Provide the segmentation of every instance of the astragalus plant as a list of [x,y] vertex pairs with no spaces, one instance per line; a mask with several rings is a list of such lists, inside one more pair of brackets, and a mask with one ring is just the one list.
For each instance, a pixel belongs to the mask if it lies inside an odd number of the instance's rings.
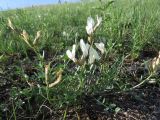
[[[76,50],[78,45],[74,44],[72,48],[72,51],[68,50],[66,52],[67,56],[76,64],[81,65],[90,64],[94,64],[95,61],[99,61],[105,52],[105,46],[103,42],[97,43],[96,44],[93,36],[93,35],[96,30],[100,25],[102,21],[102,18],[97,16],[97,20],[96,25],[94,19],[92,17],[88,17],[87,22],[86,30],[88,35],[88,41],[87,39],[85,43],[83,39],[80,39],[80,43],[79,43],[82,53],[81,57],[79,58],[76,57],[77,53],[76,55]],[[100,52],[100,54],[99,54],[95,48],[97,48]]]
[[[96,22],[92,17],[88,17],[87,20],[86,31],[88,40],[80,39],[79,43],[77,43],[73,44],[72,49],[73,50],[67,50],[66,53],[68,57],[71,61],[75,63],[75,69],[77,66],[77,71],[76,69],[75,74],[81,82],[81,87],[84,88],[83,91],[92,91],[92,88],[96,88],[97,84],[102,84],[98,81],[101,81],[101,77],[103,80],[102,74],[107,71],[107,70],[106,66],[108,66],[106,62],[103,65],[103,60],[105,61],[106,54],[107,52],[105,46],[105,45],[102,41],[98,42],[97,41],[95,38],[96,34],[95,34],[99,27],[101,26],[102,22],[102,17],[99,17],[97,14],[96,18]],[[106,83],[107,86],[107,81],[105,84],[104,85],[104,87]],[[104,70],[105,68],[106,70]],[[108,80],[107,78],[106,80]]]

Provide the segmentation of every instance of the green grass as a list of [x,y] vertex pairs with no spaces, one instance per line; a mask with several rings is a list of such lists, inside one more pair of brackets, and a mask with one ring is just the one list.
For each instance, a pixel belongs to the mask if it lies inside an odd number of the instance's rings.
[[[159,51],[160,45],[160,0],[114,0],[116,1],[106,8],[104,3],[97,2],[87,3],[82,3],[55,5],[44,6],[23,9],[3,11],[0,12],[0,62],[1,66],[0,71],[11,83],[9,95],[11,100],[1,103],[0,107],[3,109],[6,107],[12,107],[7,113],[8,115],[8,119],[16,119],[18,115],[18,111],[23,111],[22,106],[26,107],[28,114],[36,114],[40,106],[44,103],[53,109],[65,108],[67,106],[73,106],[79,104],[81,96],[85,93],[88,94],[94,94],[109,89],[115,89],[119,91],[126,90],[134,86],[130,80],[133,80],[128,77],[124,77],[121,73],[124,64],[124,60],[127,55],[129,55],[131,60],[139,58],[141,52],[147,49],[152,49],[155,51]],[[96,15],[102,16],[103,20],[102,24],[95,33],[94,37],[96,42],[104,41],[107,53],[102,61],[94,64],[91,70],[90,65],[79,67],[67,58],[66,54],[66,50],[71,48],[74,43],[82,38],[87,41],[87,34],[85,28],[88,15],[96,19]],[[59,69],[63,69],[62,81],[52,88],[47,88],[45,81],[45,74],[44,67],[52,61],[49,72],[49,81],[51,84],[55,78],[56,80],[56,73]],[[25,29],[29,36],[29,41],[32,43],[36,35],[37,31],[41,31],[41,35],[36,48],[36,52],[25,43],[21,35],[20,35]],[[9,17],[16,29],[16,32],[10,29],[7,24],[7,20]],[[32,102],[36,103],[36,108],[38,109],[33,110]],[[46,53],[44,59],[38,56],[42,55],[43,51]],[[27,83],[28,82],[36,84],[31,88]],[[69,36],[63,36],[64,30]]]

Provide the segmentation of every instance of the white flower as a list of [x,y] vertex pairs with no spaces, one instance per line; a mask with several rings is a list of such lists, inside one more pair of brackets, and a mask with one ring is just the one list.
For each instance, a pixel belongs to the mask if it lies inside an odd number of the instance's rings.
[[102,17],[99,17],[97,14],[97,21],[96,26],[94,20],[92,17],[88,17],[87,22],[86,30],[88,35],[91,35],[101,23],[102,21]]
[[96,47],[100,50],[103,55],[105,51],[105,47],[104,43],[100,42],[101,43],[94,43]]
[[100,57],[95,49],[91,46],[90,45],[89,54],[89,59],[88,63],[91,64],[96,60],[99,60],[100,58]]
[[80,42],[80,47],[82,51],[83,55],[82,54],[82,58],[86,58],[88,54],[89,44],[85,44],[83,39],[81,39]]
[[67,50],[66,52],[67,56],[74,62],[76,62],[78,60],[75,58],[76,46],[74,43],[72,50],[73,51]]
[[90,35],[94,32],[94,28],[95,24],[94,19],[92,17],[88,17],[87,22],[86,30],[88,35]]

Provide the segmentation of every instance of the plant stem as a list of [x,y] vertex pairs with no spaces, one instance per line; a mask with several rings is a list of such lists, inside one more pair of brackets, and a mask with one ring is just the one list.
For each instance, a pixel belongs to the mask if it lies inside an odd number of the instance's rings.
[[131,88],[129,89],[132,90],[139,87],[150,79],[153,75],[152,72],[147,78],[143,80],[138,84]]

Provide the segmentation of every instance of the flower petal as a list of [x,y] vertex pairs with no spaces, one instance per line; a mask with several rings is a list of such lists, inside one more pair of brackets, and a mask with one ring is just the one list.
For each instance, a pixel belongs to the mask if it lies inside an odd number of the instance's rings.
[[72,54],[75,59],[76,46],[75,43],[72,48]]
[[89,47],[85,44],[83,39],[81,39],[80,42],[80,47],[83,53],[83,57],[87,57],[88,53],[88,49]]
[[93,33],[94,29],[94,27],[95,23],[92,17],[88,17],[87,21],[87,25],[86,28],[87,34],[91,35]]
[[71,59],[73,58],[73,56],[70,50],[67,50],[66,52],[67,56]]
[[90,26],[94,27],[95,23],[93,18],[92,17],[88,17],[87,22],[87,26]]
[[91,35],[93,32],[94,31],[92,27],[88,26],[86,26],[86,30],[88,35]]
[[96,47],[100,50],[103,55],[105,51],[105,48],[104,43],[100,42],[101,43],[94,43]]
[[100,58],[100,57],[95,49],[91,46],[89,52],[89,62],[88,60],[89,64],[92,64],[95,60],[99,60]]
[[72,50],[73,51],[67,50],[66,52],[67,56],[74,62],[76,62],[78,60],[75,58],[76,46],[74,43]]

